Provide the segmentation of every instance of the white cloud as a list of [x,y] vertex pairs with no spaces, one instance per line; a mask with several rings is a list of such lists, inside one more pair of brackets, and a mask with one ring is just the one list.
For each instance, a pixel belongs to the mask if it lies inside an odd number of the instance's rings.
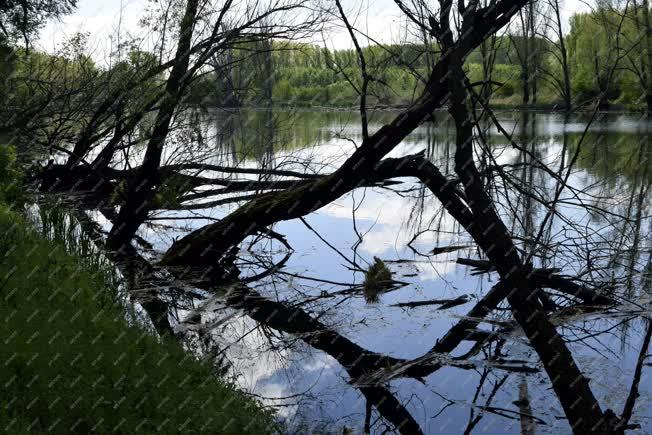
[[[78,7],[74,14],[64,18],[59,22],[49,23],[43,30],[38,44],[40,48],[49,52],[55,51],[66,38],[77,32],[91,32],[91,39],[89,45],[96,59],[105,59],[111,48],[110,35],[115,34],[120,26],[122,33],[130,32],[135,35],[139,34],[142,30],[138,28],[138,21],[144,12],[145,0],[107,0],[99,2],[95,0],[80,0]],[[373,39],[386,43],[400,41],[405,31],[405,18],[392,0],[369,1],[365,0],[343,0],[346,13],[354,27],[370,35]],[[329,48],[351,48],[352,44],[347,32],[342,26],[337,26],[328,35],[324,35],[325,41],[319,36],[311,42],[320,43],[325,42]],[[567,0],[563,4],[563,18],[566,23],[572,14],[591,10],[585,1]],[[370,42],[360,37],[361,43]]]
[[60,49],[63,43],[74,34],[81,32],[89,33],[88,49],[96,60],[105,60],[112,49],[112,44],[116,43],[109,38],[119,33],[123,35],[131,34],[138,35],[141,31],[137,23],[144,13],[144,0],[109,0],[100,2],[92,0],[80,0],[76,12],[57,21],[50,21],[42,31],[36,46],[47,52],[55,52]]
[[[356,203],[356,220],[359,231],[365,235],[360,248],[371,255],[381,255],[396,248],[400,251],[404,249],[418,230],[406,223],[413,221],[414,213],[419,213],[415,208],[416,203],[414,199],[394,196],[390,197],[373,189],[367,189],[363,203]],[[427,251],[439,245],[447,245],[457,241],[457,237],[453,234],[455,230],[455,221],[446,213],[439,219],[441,205],[436,199],[428,198],[421,215],[422,229],[429,227],[428,222],[435,222],[432,227],[440,226],[440,232],[430,231],[422,233],[415,244]],[[317,213],[324,213],[334,217],[350,220],[352,207],[351,197],[349,196],[324,207]],[[445,275],[448,271],[447,266],[442,265],[437,271]],[[359,202],[361,195],[356,195]]]

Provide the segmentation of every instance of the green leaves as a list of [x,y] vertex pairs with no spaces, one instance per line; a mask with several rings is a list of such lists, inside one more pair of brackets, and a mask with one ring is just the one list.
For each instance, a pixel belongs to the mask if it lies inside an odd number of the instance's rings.
[[0,201],[13,206],[19,205],[24,198],[24,191],[21,187],[22,177],[22,173],[16,164],[16,152],[14,147],[10,145],[4,145],[0,144]]

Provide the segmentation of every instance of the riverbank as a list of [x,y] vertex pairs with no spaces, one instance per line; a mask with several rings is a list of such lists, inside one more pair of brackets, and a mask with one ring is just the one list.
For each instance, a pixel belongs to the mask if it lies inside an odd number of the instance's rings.
[[[127,321],[129,310],[119,300],[116,289],[107,277],[106,271],[89,266],[88,259],[69,254],[61,243],[46,239],[36,232],[22,214],[0,203],[0,244],[3,254],[0,258],[0,316],[3,320],[0,336],[1,388],[0,426],[9,433],[41,432],[106,433],[111,431],[135,433],[170,432],[217,433],[268,433],[274,428],[274,415],[260,406],[256,401],[218,378],[208,364],[196,360],[173,339],[160,339],[143,330],[139,323]],[[15,186],[13,180],[2,184]],[[13,171],[1,170],[3,176]]]

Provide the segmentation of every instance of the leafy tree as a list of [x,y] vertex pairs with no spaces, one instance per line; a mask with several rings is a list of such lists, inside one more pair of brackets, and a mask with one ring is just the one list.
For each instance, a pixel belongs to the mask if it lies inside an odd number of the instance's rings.
[[0,4],[0,42],[23,40],[26,48],[29,46],[29,41],[48,20],[59,18],[72,12],[76,5],[78,0],[3,0]]
[[580,101],[599,98],[601,106],[606,108],[611,100],[617,98],[620,92],[618,84],[614,79],[614,73],[619,63],[619,41],[616,35],[619,29],[619,17],[614,11],[600,9],[592,13],[574,15],[570,20],[571,28],[568,40],[570,46],[573,92]]

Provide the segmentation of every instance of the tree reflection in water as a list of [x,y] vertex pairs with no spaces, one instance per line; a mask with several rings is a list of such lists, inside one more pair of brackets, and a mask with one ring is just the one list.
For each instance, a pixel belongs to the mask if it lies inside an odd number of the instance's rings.
[[[179,282],[136,251],[116,259],[137,303],[159,312],[158,333],[173,333],[200,355],[214,360],[217,369],[282,411],[290,431],[337,431],[349,427],[417,433],[486,431],[490,433],[568,431],[568,427],[539,362],[507,306],[503,284],[458,222],[454,221],[428,189],[408,178],[399,178],[400,184],[362,188],[302,220],[278,223],[272,230],[248,238],[239,251],[232,252],[234,263],[228,275],[239,279],[208,293]],[[530,279],[535,283],[549,318],[557,327],[600,401],[646,431],[649,383],[646,372],[650,336],[649,309],[651,285],[650,212],[650,150],[645,121],[627,126],[628,118],[601,117],[585,131],[586,118],[510,113],[496,115],[500,127],[487,127],[480,136],[479,168],[518,247],[531,262]],[[215,164],[320,174],[338,166],[359,139],[353,115],[345,113],[277,112],[267,111],[214,113],[202,120],[203,136],[215,139]],[[226,214],[231,205],[201,205],[200,199],[156,212],[140,235],[152,245],[152,255],[165,250],[176,238]],[[396,154],[407,155],[426,149],[426,159],[449,171],[441,175],[451,180],[453,168],[445,166],[454,151],[454,127],[443,112],[436,121],[419,128],[405,140]],[[365,271],[378,255],[390,268],[394,282],[375,306],[364,303],[362,285]],[[81,210],[75,214],[86,232],[103,232]],[[573,157],[576,162],[563,195],[558,194],[557,186]],[[370,130],[392,114],[379,113],[371,117]],[[514,150],[504,132],[518,131],[518,148]],[[285,177],[272,171],[259,180],[274,182]],[[431,301],[443,299],[460,303],[449,307]],[[258,144],[265,149],[245,149],[243,144]],[[116,217],[104,208],[106,223]],[[245,181],[255,175],[238,174]],[[204,278],[196,286],[206,287]]]

